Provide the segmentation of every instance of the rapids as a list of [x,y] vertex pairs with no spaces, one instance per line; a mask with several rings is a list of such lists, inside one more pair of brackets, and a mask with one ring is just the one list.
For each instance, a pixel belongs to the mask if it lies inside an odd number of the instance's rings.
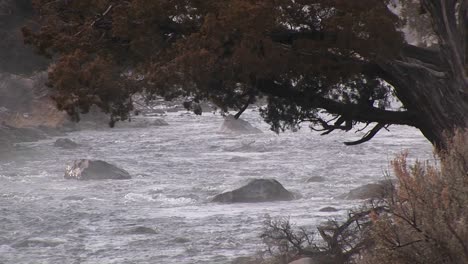
[[[169,113],[164,118],[170,125],[138,128],[122,128],[73,132],[65,136],[83,146],[72,150],[53,147],[55,138],[29,143],[20,143],[15,157],[0,161],[0,263],[62,264],[66,263],[101,264],[106,263],[223,264],[236,257],[252,254],[265,248],[259,236],[265,217],[290,216],[292,222],[312,228],[326,219],[343,219],[348,209],[359,205],[361,201],[340,200],[337,196],[361,185],[383,179],[389,163],[395,154],[407,149],[412,157],[431,158],[431,146],[416,129],[405,127],[390,127],[390,131],[382,131],[373,141],[357,146],[345,146],[341,142],[357,138],[363,134],[342,133],[320,136],[306,128],[293,132],[277,134],[271,132],[256,111],[249,110],[242,117],[264,132],[259,134],[232,134],[219,132],[223,119],[220,115],[208,114],[196,116],[182,112]],[[275,178],[287,189],[304,195],[301,199],[287,202],[241,204],[219,204],[208,202],[216,194],[239,187],[252,178]],[[132,176],[132,180],[78,181],[63,179],[66,166],[79,158],[102,159],[127,170]],[[322,176],[327,180],[317,183],[306,183],[311,176]],[[318,212],[325,206],[337,207],[338,212]]]

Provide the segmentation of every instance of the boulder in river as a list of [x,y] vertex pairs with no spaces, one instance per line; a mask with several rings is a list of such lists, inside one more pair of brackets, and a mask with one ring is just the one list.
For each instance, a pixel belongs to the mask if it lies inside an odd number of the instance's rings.
[[71,140],[67,138],[59,138],[54,142],[54,146],[57,147],[67,149],[73,149],[79,147],[79,144],[78,144]]
[[246,185],[238,189],[228,192],[223,193],[215,196],[212,201],[214,202],[229,203],[241,203],[258,202],[281,201],[287,201],[292,200],[296,198],[295,194],[285,189],[277,180],[273,179],[253,179]]
[[344,199],[352,200],[359,199],[376,199],[383,198],[389,194],[393,190],[394,186],[391,180],[382,181],[375,183],[367,184],[354,189],[345,194],[340,195],[339,198]]
[[248,122],[239,118],[237,120],[233,115],[230,115],[226,116],[222,126],[220,130],[220,132],[225,133],[229,133],[248,134],[254,134],[261,133],[263,132],[259,129],[254,127]]
[[324,207],[319,210],[319,212],[336,212],[339,210],[334,207],[326,206],[328,207]]
[[156,234],[158,233],[155,229],[147,227],[141,226],[139,226],[130,231],[131,234]]
[[129,179],[131,178],[130,174],[126,171],[104,161],[98,160],[81,159],[79,160],[75,160],[72,166],[68,166],[65,173],[64,178],[68,179],[87,180],[92,180],[115,179],[119,180],[122,179]]

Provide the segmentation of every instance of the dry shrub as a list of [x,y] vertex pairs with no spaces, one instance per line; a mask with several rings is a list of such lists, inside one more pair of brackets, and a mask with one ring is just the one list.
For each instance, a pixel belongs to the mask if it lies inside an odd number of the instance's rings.
[[361,263],[401,264],[428,263],[434,264],[443,263],[455,264],[460,263],[468,263],[468,146],[468,131],[458,131],[450,142],[447,149],[438,153],[441,161],[432,163],[416,161],[414,165],[407,165],[407,154],[400,155],[391,163],[398,181],[395,192],[383,201],[386,208],[386,213],[375,215],[372,234],[375,244],[367,253]]

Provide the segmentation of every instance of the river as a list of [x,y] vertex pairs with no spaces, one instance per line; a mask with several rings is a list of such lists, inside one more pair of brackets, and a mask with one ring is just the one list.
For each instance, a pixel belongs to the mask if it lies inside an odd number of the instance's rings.
[[[305,127],[297,132],[272,133],[255,110],[249,110],[242,117],[264,132],[260,134],[241,134],[219,133],[224,118],[218,114],[206,113],[200,117],[183,112],[168,113],[164,118],[170,125],[139,128],[122,128],[72,132],[65,136],[83,146],[73,150],[60,149],[53,146],[55,138],[29,143],[20,143],[15,158],[0,161],[0,263],[62,264],[67,263],[105,264],[110,263],[219,264],[228,263],[235,257],[253,254],[264,247],[259,236],[265,217],[290,216],[291,222],[311,228],[328,219],[342,219],[348,210],[362,203],[335,198],[355,187],[383,179],[393,156],[407,149],[412,157],[431,158],[431,146],[416,129],[405,127],[390,127],[391,131],[383,131],[370,142],[356,146],[346,146],[341,143],[350,139],[358,139],[362,133],[333,133],[327,136],[321,136]],[[287,189],[301,194],[302,198],[295,201],[240,204],[219,204],[209,202],[213,195],[242,186],[251,178],[275,178]],[[112,181],[76,181],[63,179],[65,169],[73,160],[83,158],[106,160],[132,173],[132,180]],[[323,176],[324,182],[306,183],[311,176]],[[340,209],[336,212],[318,212],[326,205]]]

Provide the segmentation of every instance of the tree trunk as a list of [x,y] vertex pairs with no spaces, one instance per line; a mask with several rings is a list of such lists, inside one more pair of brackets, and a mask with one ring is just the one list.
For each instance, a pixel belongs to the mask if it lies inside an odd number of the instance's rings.
[[425,136],[438,148],[444,148],[446,140],[451,137],[454,130],[468,128],[468,80],[466,70],[466,56],[468,16],[468,0],[421,0],[433,19],[433,27],[439,39],[439,47],[430,49],[411,46],[407,46],[398,60],[390,61],[385,61],[378,63],[384,72],[384,78],[395,87],[396,95],[408,110],[417,114],[419,118],[417,126]]
[[431,141],[433,145],[439,148],[444,148],[446,138],[450,136],[456,128],[468,128],[468,94],[466,93],[467,87],[466,83],[461,81],[461,78],[454,78],[443,72],[438,72],[410,62],[394,61],[381,65],[387,74],[386,78],[395,88],[396,94],[406,108],[411,112],[416,113],[419,117],[417,126],[427,139]]

